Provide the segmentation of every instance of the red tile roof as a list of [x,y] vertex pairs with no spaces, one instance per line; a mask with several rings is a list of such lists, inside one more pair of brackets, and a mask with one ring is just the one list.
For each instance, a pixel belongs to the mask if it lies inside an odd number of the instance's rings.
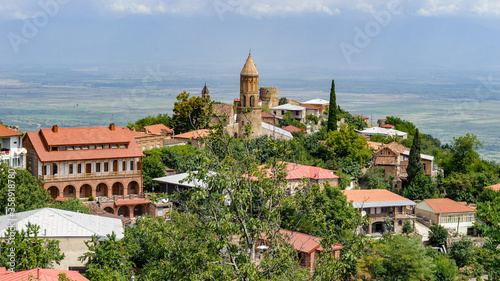
[[377,149],[381,148],[384,144],[380,142],[367,141],[367,143],[370,149],[379,150]]
[[114,201],[114,202],[116,206],[131,205],[147,204],[151,203],[146,199],[134,199],[132,200],[124,200]]
[[207,136],[210,134],[210,130],[206,129],[202,129],[200,130],[196,130],[188,132],[181,134],[175,135],[174,138],[195,139],[202,138]]
[[173,132],[174,131],[163,124],[155,124],[157,125],[144,126],[143,128],[147,130],[149,133],[157,135],[161,135],[172,134]]
[[[334,174],[333,175],[333,171],[313,166],[309,166],[288,162],[284,162],[286,163],[285,172],[287,173],[286,180],[299,180],[304,178],[316,179],[314,180],[323,179],[335,179],[339,177]],[[267,171],[268,175],[272,175],[270,169]],[[265,164],[259,167],[264,169]]]
[[[320,251],[324,250],[320,245],[322,238],[298,232],[293,232],[289,230],[280,229],[280,234],[282,234],[285,239],[289,239],[288,242],[291,245],[298,251],[303,252],[309,254],[316,250]],[[338,250],[342,249],[342,245],[335,242],[335,246],[331,250]]]
[[382,126],[382,128],[386,128],[393,129],[394,127],[395,126],[390,124],[386,124]]
[[406,201],[412,201],[399,195],[384,189],[365,189],[363,190],[344,190],[342,191],[347,198],[347,202],[357,203],[380,202]]
[[268,112],[262,111],[261,113],[261,117],[264,118],[276,118],[274,115]]
[[497,192],[500,191],[500,183],[498,184],[497,184],[485,187],[486,188],[492,189],[493,190]]
[[433,209],[435,213],[440,213],[444,214],[449,213],[465,213],[474,212],[475,209],[469,206],[466,206],[460,203],[448,198],[442,198],[438,199],[426,199],[422,201],[426,203]]
[[301,129],[292,125],[289,125],[282,128],[282,129],[287,131],[290,132],[303,132],[303,129]]
[[22,133],[19,132],[12,129],[6,127],[0,124],[0,137],[20,136],[22,136]]
[[[50,129],[41,129],[40,132],[27,132],[23,140],[27,139],[31,142],[41,162],[46,162],[64,161],[87,160],[107,159],[116,158],[128,158],[143,157],[143,153],[134,139],[129,129],[118,127],[113,131],[106,127],[96,127],[92,128],[59,128],[56,134]],[[48,145],[58,146],[77,145],[104,144],[114,144],[123,143],[128,144],[127,148],[107,149],[96,149],[63,151],[49,151],[49,149],[44,143],[44,138]]]
[[382,147],[387,147],[393,151],[398,153],[400,154],[404,152],[405,151],[410,151],[410,149],[402,145],[397,142],[392,142],[389,144],[387,144]]
[[76,271],[65,270],[49,269],[44,269],[38,268],[17,272],[13,273],[9,271],[1,270],[6,268],[0,268],[0,281],[11,281],[28,280],[53,281],[59,281],[59,273],[64,273],[70,279],[76,281],[89,281],[89,280]]
[[352,115],[352,117],[359,117],[363,119],[369,119],[369,117],[364,116],[356,114],[357,115]]

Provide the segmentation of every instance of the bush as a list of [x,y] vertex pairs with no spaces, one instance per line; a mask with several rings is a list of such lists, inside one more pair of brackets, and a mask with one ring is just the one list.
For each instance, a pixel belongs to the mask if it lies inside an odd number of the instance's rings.
[[433,271],[435,279],[433,280],[440,281],[453,281],[458,276],[459,272],[454,260],[450,259],[447,258],[442,255],[438,255],[434,260],[433,263],[435,266]]
[[412,225],[411,221],[407,220],[405,220],[403,224],[402,231],[402,232],[406,234],[413,233],[414,231],[413,225]]
[[96,199],[92,196],[90,196],[89,198],[88,196],[88,201],[93,201]]
[[472,263],[474,256],[474,246],[471,240],[467,239],[463,239],[461,240],[453,243],[450,248],[449,253],[450,257],[455,260],[456,263],[459,268],[463,267]]
[[431,225],[430,228],[431,232],[429,237],[430,239],[431,244],[434,246],[439,246],[439,245],[444,243],[448,237],[448,232],[443,226],[439,225]]

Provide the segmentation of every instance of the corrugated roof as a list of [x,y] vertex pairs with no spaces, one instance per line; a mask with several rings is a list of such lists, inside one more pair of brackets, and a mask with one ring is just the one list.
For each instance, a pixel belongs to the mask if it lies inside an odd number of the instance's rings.
[[[118,158],[128,158],[143,157],[143,152],[137,144],[132,134],[129,129],[117,127],[113,132],[106,127],[99,127],[97,128],[59,128],[58,136],[55,137],[51,129],[42,129],[41,132],[27,132],[25,137],[30,140],[41,162],[46,162],[103,159]],[[83,150],[61,151],[49,151],[49,148],[44,145],[43,136],[49,136],[50,142],[47,143],[50,145],[62,145],[73,144],[84,145],[97,144],[124,143],[128,144],[127,148],[107,149],[93,149]],[[90,136],[96,136],[95,140]],[[80,140],[77,139],[81,136]]]
[[262,129],[265,129],[270,131],[273,133],[279,134],[282,135],[291,139],[293,139],[293,135],[289,132],[280,128],[264,122],[262,122]]
[[74,212],[50,208],[39,209],[17,213],[12,216],[8,215],[0,216],[0,237],[5,237],[6,232],[13,222],[18,230],[25,229],[28,222],[39,225],[40,229],[39,237],[90,237],[93,235],[103,235],[110,234],[114,231],[118,239],[123,238],[123,228],[121,219],[109,218],[93,215]]
[[391,206],[397,206],[416,205],[416,203],[410,200],[399,195],[384,189],[366,189],[364,190],[343,190],[342,192],[346,195],[347,201],[353,203],[353,207],[354,206],[358,208],[361,206],[380,207]]
[[[434,160],[434,156],[427,155],[423,154],[420,154],[421,159],[429,160],[433,161]],[[406,156],[409,156],[410,155],[410,151],[404,151],[402,154]]]
[[292,104],[288,103],[287,104],[283,104],[278,106],[272,107],[271,110],[284,110],[297,111],[301,111],[305,110],[305,107]]
[[186,179],[189,175],[189,173],[179,173],[181,174],[177,174],[158,178],[154,178],[153,181],[162,183],[166,183],[176,185],[178,185],[190,187],[201,186],[205,186],[204,182],[200,180],[186,180]]
[[9,271],[0,270],[0,281],[11,281],[28,280],[51,281],[59,281],[59,274],[64,273],[70,280],[77,281],[90,281],[82,275],[76,271],[64,270],[52,269],[48,269],[34,268],[36,269],[31,269],[17,272],[13,273]]
[[22,133],[19,132],[12,129],[6,127],[0,124],[0,137],[20,136],[22,136]]
[[329,101],[322,99],[314,99],[310,100],[307,101],[301,103],[303,104],[315,104],[320,105],[329,104]]
[[450,213],[464,213],[475,212],[474,208],[467,206],[448,198],[441,198],[437,199],[427,199],[423,200],[420,204],[423,202],[427,203],[434,211],[436,213],[443,213],[441,214]]

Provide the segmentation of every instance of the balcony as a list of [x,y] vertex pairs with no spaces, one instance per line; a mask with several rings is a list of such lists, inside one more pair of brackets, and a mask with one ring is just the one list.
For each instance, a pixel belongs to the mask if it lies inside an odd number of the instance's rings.
[[132,171],[114,171],[110,172],[88,173],[73,174],[57,175],[46,175],[42,176],[42,180],[46,182],[68,181],[69,180],[86,180],[93,179],[108,178],[125,177],[138,176],[142,176],[142,170],[134,170]]

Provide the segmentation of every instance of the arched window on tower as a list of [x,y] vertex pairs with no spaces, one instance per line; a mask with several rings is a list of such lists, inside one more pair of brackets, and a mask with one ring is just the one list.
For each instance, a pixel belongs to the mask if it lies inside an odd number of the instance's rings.
[[256,107],[255,103],[255,99],[254,96],[251,96],[250,99],[250,106],[252,107]]

